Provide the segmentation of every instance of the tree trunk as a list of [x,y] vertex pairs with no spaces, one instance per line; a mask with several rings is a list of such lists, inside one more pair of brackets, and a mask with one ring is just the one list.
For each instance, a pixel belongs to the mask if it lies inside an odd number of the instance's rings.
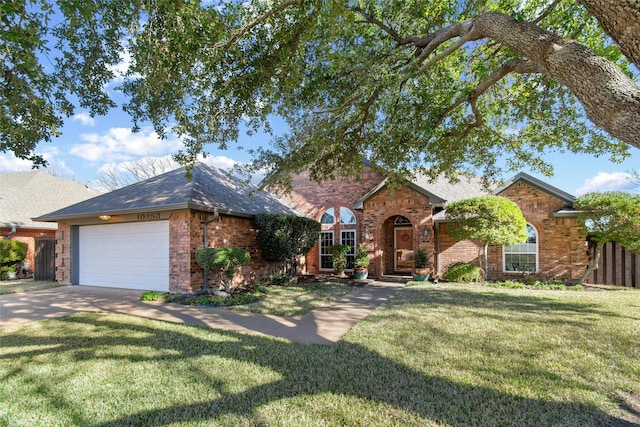
[[599,262],[601,251],[605,243],[597,241],[594,253],[594,257],[592,261],[588,267],[580,278],[578,284],[582,285],[587,276],[593,271],[597,270]]
[[594,15],[607,34],[612,37],[625,56],[640,69],[640,3],[636,0],[619,0],[615,1],[605,0],[580,0],[589,12]]
[[[463,26],[468,32],[459,36],[472,40],[490,38],[509,47],[535,64],[541,72],[557,80],[569,88],[582,104],[588,117],[592,122],[612,135],[640,149],[640,86],[620,70],[617,65],[576,42],[549,32],[529,22],[517,21],[506,14],[494,13],[487,13],[474,18],[472,26]],[[638,33],[630,35],[637,43]],[[618,17],[623,20],[627,17]],[[587,4],[598,3],[594,1]]]

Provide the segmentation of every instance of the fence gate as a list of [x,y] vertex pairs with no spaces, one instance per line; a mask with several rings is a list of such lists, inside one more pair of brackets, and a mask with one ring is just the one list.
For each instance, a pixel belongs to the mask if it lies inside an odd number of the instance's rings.
[[55,240],[50,238],[35,238],[34,269],[34,281],[55,281]]

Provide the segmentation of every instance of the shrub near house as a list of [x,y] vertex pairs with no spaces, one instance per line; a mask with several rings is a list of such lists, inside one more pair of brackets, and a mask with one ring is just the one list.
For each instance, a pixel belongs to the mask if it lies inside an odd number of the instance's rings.
[[12,240],[0,240],[0,279],[5,280],[11,273],[16,271],[16,266],[26,257],[28,246],[23,242]]

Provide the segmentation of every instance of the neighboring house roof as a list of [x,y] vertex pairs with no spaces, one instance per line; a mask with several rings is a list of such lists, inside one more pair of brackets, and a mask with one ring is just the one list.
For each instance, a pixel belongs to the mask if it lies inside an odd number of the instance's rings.
[[251,217],[261,213],[277,213],[300,214],[273,195],[260,190],[254,185],[229,175],[218,169],[199,162],[193,167],[191,180],[187,179],[185,167],[180,168],[108,193],[103,195],[42,216],[39,220],[52,221],[80,218],[101,215],[118,215],[157,211],[162,211],[182,209],[192,209],[236,216]]
[[53,176],[45,171],[36,170],[32,171],[0,174],[0,226],[5,227],[28,228],[48,230],[57,230],[57,224],[31,220],[34,218],[57,209],[94,197],[103,193],[78,182]]
[[[491,194],[483,186],[480,178],[474,177],[460,176],[458,182],[451,182],[444,177],[440,177],[433,181],[427,175],[417,175],[407,186],[417,192],[429,198],[431,205],[443,208],[446,204],[457,200]],[[362,209],[365,201],[369,199],[388,184],[387,178],[373,188],[351,206],[355,209]]]
[[[521,180],[532,186],[550,194],[565,202],[565,207],[562,208],[550,214],[555,217],[571,217],[576,215],[578,213],[573,208],[574,196],[525,173],[521,172],[510,179],[503,185],[493,192],[494,195],[498,195],[512,185]],[[446,221],[446,211],[441,211],[434,215],[433,218],[435,222]],[[469,198],[475,196],[469,196],[467,197],[460,197],[459,199]]]

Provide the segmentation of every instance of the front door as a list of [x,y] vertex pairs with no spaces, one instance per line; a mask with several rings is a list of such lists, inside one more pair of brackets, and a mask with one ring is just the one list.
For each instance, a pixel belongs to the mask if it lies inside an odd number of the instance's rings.
[[394,230],[394,245],[395,249],[394,266],[396,272],[411,272],[413,265],[413,227],[396,227]]

